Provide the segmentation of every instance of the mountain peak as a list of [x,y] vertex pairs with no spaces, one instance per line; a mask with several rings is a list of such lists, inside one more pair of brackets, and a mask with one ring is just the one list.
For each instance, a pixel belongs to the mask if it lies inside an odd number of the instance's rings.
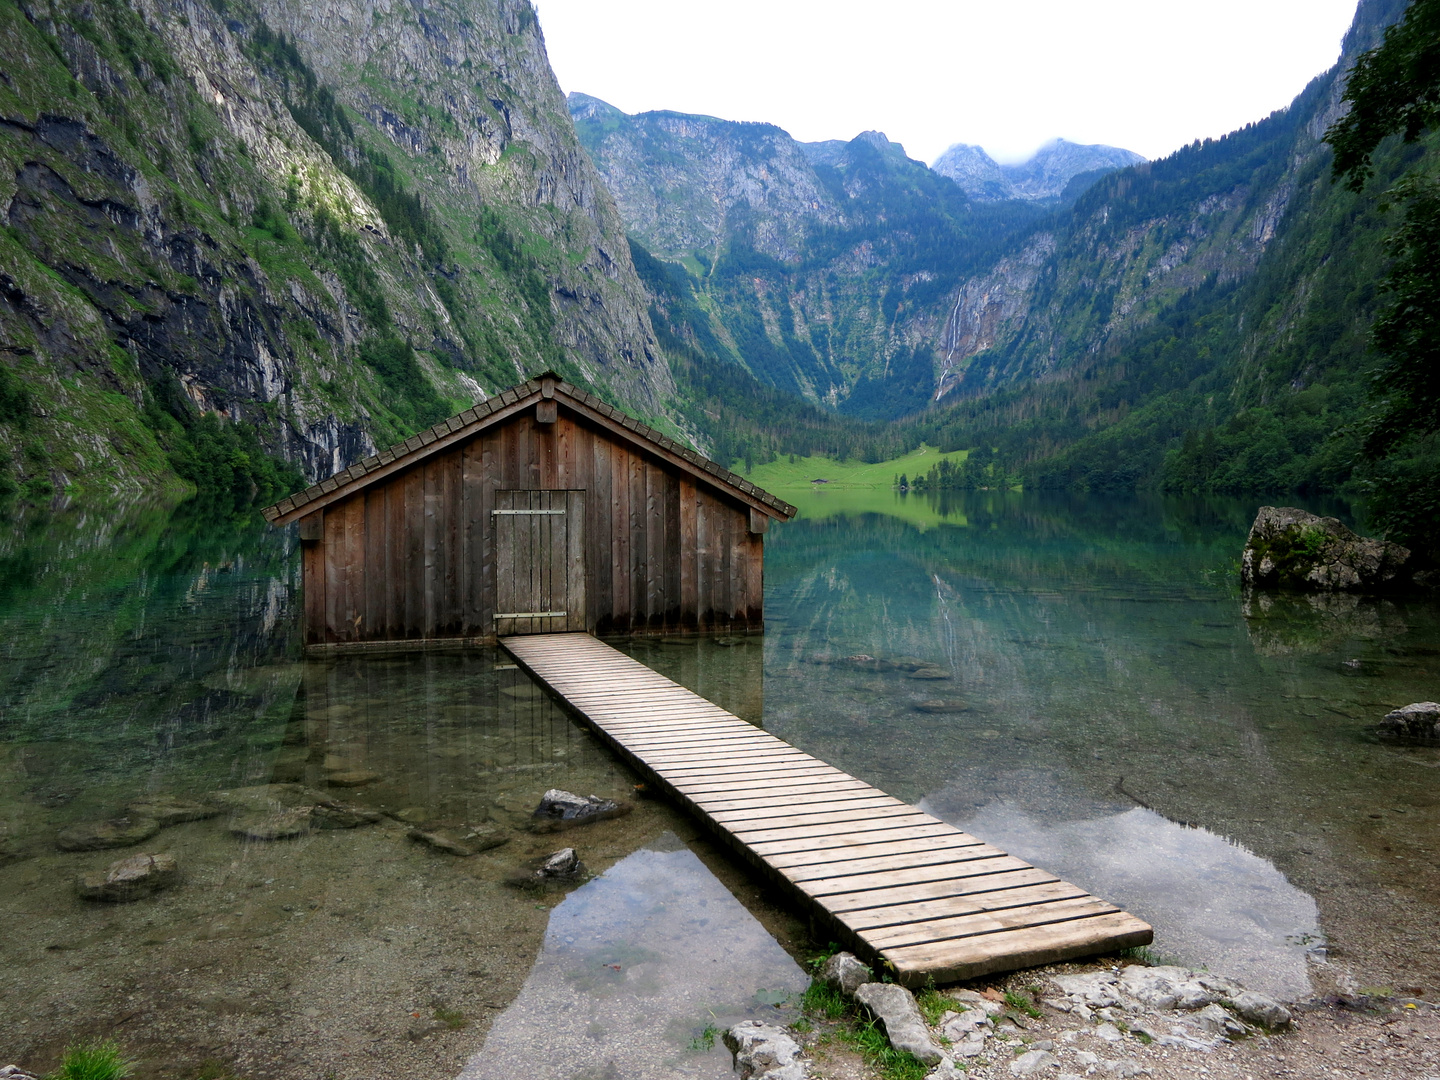
[[1101,174],[1144,162],[1144,157],[1131,151],[1102,144],[1078,144],[1056,137],[1044,144],[1025,163],[1000,165],[979,146],[961,143],[954,144],[931,165],[932,170],[953,180],[974,199],[985,201],[1012,199],[1034,201],[1056,199],[1065,195],[1072,180],[1086,174]]

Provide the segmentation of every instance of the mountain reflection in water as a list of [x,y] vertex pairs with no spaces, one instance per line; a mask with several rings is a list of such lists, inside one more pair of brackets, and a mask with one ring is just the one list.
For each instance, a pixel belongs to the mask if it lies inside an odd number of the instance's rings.
[[1273,864],[1210,830],[1176,823],[1142,807],[1097,817],[1056,822],[1034,817],[1015,805],[995,801],[968,813],[956,812],[945,790],[921,801],[922,808],[1151,922],[1157,931],[1151,953],[1182,964],[1209,967],[1259,991],[1286,999],[1303,996],[1309,989],[1307,957],[1322,944],[1315,900],[1289,882]]
[[795,1019],[794,1008],[780,1008],[804,991],[809,979],[755,918],[673,833],[635,852],[565,898],[551,913],[543,950],[515,1002],[495,1021],[482,1051],[468,1063],[459,1080],[589,1080],[688,1077],[720,1080],[732,1076],[731,1057],[715,1033],[752,1016],[784,1022]]

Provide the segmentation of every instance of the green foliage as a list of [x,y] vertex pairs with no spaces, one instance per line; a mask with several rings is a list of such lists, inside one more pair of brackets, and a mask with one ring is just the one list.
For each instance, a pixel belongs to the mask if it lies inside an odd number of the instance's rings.
[[1440,178],[1410,175],[1393,188],[1393,194],[1405,204],[1405,219],[1386,244],[1395,259],[1385,284],[1391,298],[1375,321],[1374,342],[1386,359],[1374,379],[1374,404],[1364,449],[1370,457],[1382,457],[1409,440],[1440,430]]
[[1440,117],[1440,0],[1412,0],[1402,21],[1387,28],[1381,45],[1360,56],[1350,72],[1344,99],[1351,107],[1326,133],[1325,139],[1334,149],[1333,174],[1359,192],[1374,171],[1372,156],[1379,142],[1393,134],[1401,134],[1407,143],[1415,141],[1424,131],[1434,129]]
[[124,1057],[118,1044],[113,1040],[94,1040],[68,1046],[63,1053],[60,1068],[48,1076],[46,1080],[122,1080],[133,1073],[134,1063]]
[[144,418],[160,440],[173,470],[195,486],[200,499],[245,507],[277,497],[303,486],[303,477],[297,468],[268,454],[259,441],[254,425],[221,421],[215,414],[199,414],[185,395],[173,373],[167,372],[149,383]]
[[918,1007],[926,1023],[932,1027],[938,1024],[939,1020],[948,1011],[959,1011],[954,1000],[938,992],[933,985],[929,985],[915,995]]
[[374,369],[392,396],[387,398],[387,405],[409,428],[406,434],[431,426],[451,414],[450,406],[439,395],[422,370],[409,343],[396,336],[368,338],[360,347],[360,359]]
[[1003,993],[1006,1004],[1011,1008],[1019,1011],[1032,1018],[1037,1019],[1041,1018],[1043,1014],[1034,1001],[1029,995],[1008,990]]
[[432,1018],[444,1024],[448,1030],[460,1030],[468,1026],[469,1020],[460,1011],[443,1008],[437,1008],[433,1011]]
[[707,1053],[713,1049],[716,1038],[720,1033],[718,1028],[711,1024],[707,1024],[699,1034],[692,1038],[688,1046],[689,1051],[699,1053]]
[[12,423],[20,430],[25,427],[32,413],[32,404],[29,389],[21,379],[10,371],[8,367],[0,364],[0,423]]
[[992,447],[979,447],[970,451],[962,463],[948,458],[940,460],[924,473],[909,481],[908,486],[917,491],[987,490],[1003,490],[1012,486],[1015,482],[1005,464]]
[[873,1019],[852,1026],[841,1033],[841,1038],[859,1051],[866,1063],[874,1069],[883,1080],[923,1080],[929,1071],[928,1067],[911,1053],[897,1050],[890,1043],[881,1026]]
[[814,979],[801,997],[801,1009],[806,1014],[830,1020],[836,1020],[847,1015],[851,1010],[851,1004],[839,989]]

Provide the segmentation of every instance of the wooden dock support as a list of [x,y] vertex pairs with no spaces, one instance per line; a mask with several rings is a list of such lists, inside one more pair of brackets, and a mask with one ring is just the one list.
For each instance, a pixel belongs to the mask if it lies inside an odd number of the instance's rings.
[[906,986],[949,982],[1147,944],[1154,938],[1149,924],[829,765],[724,710],[585,633],[508,636],[501,645],[648,780],[682,804],[753,865],[784,887],[833,938]]

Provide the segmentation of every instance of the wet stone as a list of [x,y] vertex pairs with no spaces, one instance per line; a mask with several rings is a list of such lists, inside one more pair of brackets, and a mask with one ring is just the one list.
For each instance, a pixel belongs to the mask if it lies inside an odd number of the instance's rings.
[[351,771],[332,773],[326,777],[326,783],[331,786],[338,787],[359,787],[374,783],[382,779],[381,773],[368,770]]
[[925,667],[906,673],[905,678],[926,681],[933,681],[948,680],[952,678],[951,673],[938,667]]
[[297,783],[275,783],[213,791],[203,796],[204,801],[225,809],[240,811],[264,812],[282,808],[293,808],[327,801],[328,796]]
[[350,829],[379,822],[385,816],[379,812],[338,803],[331,802],[316,805],[311,811],[310,820],[312,827],[320,829]]
[[950,714],[968,711],[970,707],[967,702],[959,699],[933,699],[918,703],[913,707],[916,711],[929,714]]
[[308,833],[311,826],[312,807],[296,807],[272,812],[241,815],[230,823],[229,828],[231,833],[246,840],[270,842],[300,837]]
[[160,823],[152,818],[121,817],[104,821],[77,824],[62,831],[56,838],[56,846],[63,851],[93,851],[132,846],[153,837],[160,829]]
[[85,874],[78,877],[76,885],[79,896],[84,899],[106,902],[128,902],[135,901],[174,884],[178,879],[178,866],[175,855],[168,853],[134,855],[114,862],[104,871]]
[[565,848],[548,855],[530,861],[525,868],[507,879],[508,884],[523,888],[547,888],[564,885],[583,880],[588,872],[574,848]]
[[629,812],[631,807],[627,804],[605,799],[592,795],[584,797],[559,789],[548,789],[532,814],[534,830],[542,832],[600,821],[621,816]]
[[1413,703],[1387,713],[1380,724],[1380,733],[1401,740],[1429,743],[1440,742],[1440,703],[1429,701]]
[[211,818],[222,812],[218,807],[202,802],[170,796],[152,796],[131,804],[127,809],[127,816],[133,819],[151,819],[157,821],[162,828],[178,824]]
[[465,831],[440,829],[426,831],[418,828],[410,828],[406,833],[410,839],[444,853],[460,857],[469,857],[505,844],[511,839],[504,830],[493,827],[484,827]]

